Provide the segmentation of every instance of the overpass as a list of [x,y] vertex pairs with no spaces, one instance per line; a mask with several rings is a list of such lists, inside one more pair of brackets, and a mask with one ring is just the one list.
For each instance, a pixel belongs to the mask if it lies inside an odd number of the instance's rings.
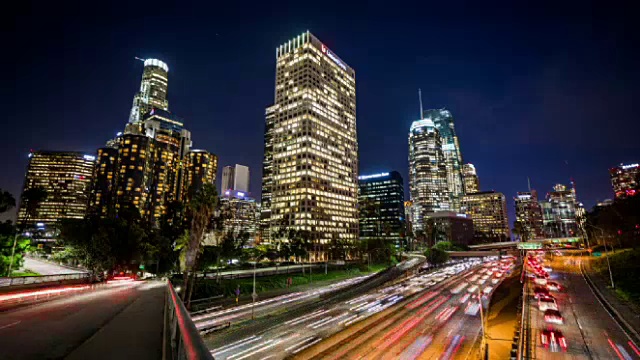
[[582,237],[563,237],[561,238],[552,238],[536,239],[525,242],[515,241],[501,242],[473,245],[469,246],[470,250],[497,250],[518,249],[527,250],[542,249],[546,246],[553,245],[571,244],[576,245],[582,242]]

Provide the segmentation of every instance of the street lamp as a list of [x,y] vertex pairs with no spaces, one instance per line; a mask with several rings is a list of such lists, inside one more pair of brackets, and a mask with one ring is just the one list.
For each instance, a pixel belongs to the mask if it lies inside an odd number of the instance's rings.
[[483,309],[482,294],[479,286],[478,289],[478,299],[480,308],[481,328],[482,333],[481,344],[481,354],[484,349],[484,356],[481,355],[481,358],[486,359],[488,359],[488,348],[486,342],[486,331],[484,319]]
[[[605,248],[605,252],[608,252],[607,247],[607,243],[606,238],[604,234],[604,230],[596,226],[587,223],[588,226],[590,226],[595,229],[600,231],[604,244]],[[613,279],[612,272],[609,259],[609,254],[607,254],[606,259],[609,273],[610,277],[611,286],[615,289],[614,281]],[[613,248],[612,251],[613,253]]]

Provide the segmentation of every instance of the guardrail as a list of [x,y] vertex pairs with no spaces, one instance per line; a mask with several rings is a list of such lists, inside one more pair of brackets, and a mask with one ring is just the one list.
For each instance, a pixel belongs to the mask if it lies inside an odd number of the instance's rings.
[[195,326],[191,318],[182,301],[177,294],[170,281],[166,281],[168,289],[165,304],[165,320],[163,360],[179,360],[214,359]]
[[34,276],[16,277],[8,278],[6,277],[0,278],[0,288],[4,287],[17,286],[30,285],[37,284],[58,283],[62,281],[73,280],[90,280],[90,274],[84,273],[72,273],[70,274],[47,275],[39,276]]

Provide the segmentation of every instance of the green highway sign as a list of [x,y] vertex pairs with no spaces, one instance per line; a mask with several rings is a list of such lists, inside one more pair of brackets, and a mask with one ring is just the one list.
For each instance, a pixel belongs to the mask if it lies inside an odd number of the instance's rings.
[[537,242],[522,242],[517,244],[517,248],[519,249],[526,250],[531,250],[542,249],[542,244]]
[[146,267],[142,264],[140,264],[139,267],[140,270],[144,270],[145,268]]
[[594,251],[593,256],[598,257],[600,257],[602,254],[599,252],[595,252]]

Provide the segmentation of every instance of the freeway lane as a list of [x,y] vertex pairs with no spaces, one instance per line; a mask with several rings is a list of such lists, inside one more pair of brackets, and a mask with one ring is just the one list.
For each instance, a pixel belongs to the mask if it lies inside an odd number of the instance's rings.
[[[236,360],[266,358],[279,359],[298,354],[305,349],[313,345],[352,324],[381,312],[405,298],[421,291],[427,286],[432,286],[424,283],[429,280],[421,275],[402,280],[388,286],[359,295],[352,299],[317,308],[310,307],[309,311],[302,315],[287,320],[279,324],[275,324],[261,331],[256,332],[228,334],[207,337],[205,341],[216,359],[223,359]],[[446,277],[443,273],[437,281],[443,281]]]
[[565,291],[551,293],[556,297],[559,309],[564,319],[564,324],[552,326],[563,332],[568,342],[568,348],[566,352],[551,352],[540,344],[540,330],[550,326],[544,322],[544,316],[537,308],[537,302],[530,300],[532,318],[531,322],[534,336],[532,340],[535,341],[536,359],[640,359],[640,354],[635,351],[633,347],[637,348],[604,309],[592,292],[579,270],[579,263],[582,259],[578,256],[555,256],[547,261],[553,270],[550,275],[551,279],[556,281],[565,286]]
[[120,358],[157,359],[161,354],[162,309],[164,305],[164,283],[136,282],[107,284],[96,289],[39,304],[4,312],[0,315],[0,359],[59,359],[67,357],[74,359],[97,359]]
[[[301,359],[313,355],[314,359],[433,359],[476,358],[478,349],[476,341],[480,333],[481,325],[479,311],[474,315],[465,314],[465,309],[472,300],[468,291],[471,285],[478,284],[486,274],[487,268],[471,270],[462,278],[455,278],[448,282],[441,288],[429,291],[412,300],[397,306],[399,310],[387,318],[366,320],[362,330],[354,332],[350,328],[343,331],[350,334],[341,341],[318,353],[299,355]],[[487,279],[479,288],[498,286]],[[317,348],[322,347],[322,342]]]

